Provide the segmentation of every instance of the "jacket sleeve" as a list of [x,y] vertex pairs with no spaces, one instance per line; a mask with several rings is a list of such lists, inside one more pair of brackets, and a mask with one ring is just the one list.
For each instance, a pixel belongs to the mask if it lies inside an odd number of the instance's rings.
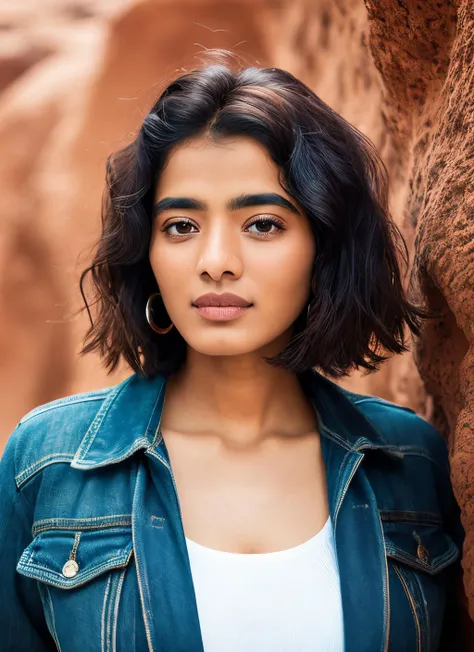
[[0,650],[15,652],[33,651],[38,652],[52,652],[58,650],[48,630],[37,585],[37,583],[19,574],[16,570],[17,563],[24,549],[32,540],[31,529],[32,511],[27,504],[24,496],[17,488],[15,481],[15,450],[21,427],[18,424],[8,441],[0,462],[0,636]]
[[467,599],[463,582],[462,557],[465,534],[461,521],[461,515],[460,508],[456,500],[451,482],[448,450],[443,438],[441,450],[440,466],[444,467],[439,477],[438,495],[442,511],[445,530],[459,549],[460,554],[455,563],[448,567],[446,580],[447,584],[446,606],[440,643],[439,652],[467,652],[474,649],[474,627],[468,612]]

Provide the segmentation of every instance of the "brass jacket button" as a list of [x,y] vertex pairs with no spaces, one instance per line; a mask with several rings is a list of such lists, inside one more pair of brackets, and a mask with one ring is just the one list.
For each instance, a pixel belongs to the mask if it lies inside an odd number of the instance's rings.
[[417,554],[418,558],[422,560],[423,562],[427,563],[429,558],[429,555],[427,550],[423,545],[419,544],[417,550]]
[[62,574],[66,577],[71,578],[69,577],[74,577],[78,572],[79,571],[79,567],[76,561],[69,559],[64,565],[62,570]]

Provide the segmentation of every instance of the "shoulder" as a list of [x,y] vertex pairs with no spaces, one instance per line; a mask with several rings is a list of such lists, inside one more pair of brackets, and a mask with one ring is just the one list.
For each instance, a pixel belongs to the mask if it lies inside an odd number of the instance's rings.
[[448,451],[446,441],[438,430],[430,423],[412,409],[375,396],[358,394],[344,390],[344,392],[354,405],[375,427],[387,444],[398,449],[406,456],[423,457],[429,460],[449,473]]
[[22,416],[18,424],[20,426],[32,422],[36,425],[42,423],[49,418],[53,417],[53,413],[58,416],[66,414],[68,416],[72,413],[80,415],[96,411],[99,405],[116,386],[115,385],[98,389],[66,396],[57,399],[40,405],[34,408]]
[[30,477],[48,465],[57,462],[71,462],[75,453],[90,425],[103,403],[116,386],[112,386],[67,396],[37,406],[22,417],[9,437],[1,461],[13,465],[17,489],[21,487]]
[[424,513],[441,513],[444,526],[461,551],[465,534],[460,518],[460,509],[455,497],[450,477],[450,467],[448,446],[445,439],[435,427],[411,409],[374,396],[353,394],[348,396],[355,406],[375,427],[385,441],[395,452],[399,453],[401,464],[395,466],[399,470],[392,475],[385,470],[377,475],[374,486],[384,506],[395,500],[394,510],[408,498],[411,511],[416,511]]

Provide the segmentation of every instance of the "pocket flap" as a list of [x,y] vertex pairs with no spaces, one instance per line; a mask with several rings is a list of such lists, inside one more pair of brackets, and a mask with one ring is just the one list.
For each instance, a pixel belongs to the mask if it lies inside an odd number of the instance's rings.
[[441,521],[435,518],[431,519],[427,516],[424,520],[420,515],[418,519],[414,517],[403,521],[400,514],[393,518],[381,512],[387,556],[416,569],[434,575],[453,563],[458,558],[460,551],[452,539],[443,528]]
[[[41,531],[25,549],[21,556],[16,569],[21,574],[36,579],[41,582],[65,589],[73,588],[83,584],[111,569],[126,566],[131,558],[133,547],[131,527],[109,527],[87,531],[57,528]],[[69,561],[68,568],[64,565]],[[71,558],[77,565],[71,563]]]

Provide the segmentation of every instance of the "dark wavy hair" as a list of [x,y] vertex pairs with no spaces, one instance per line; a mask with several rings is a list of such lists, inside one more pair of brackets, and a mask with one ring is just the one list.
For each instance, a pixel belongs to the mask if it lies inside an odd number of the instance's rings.
[[[290,342],[280,354],[266,361],[299,373],[317,366],[323,374],[336,378],[349,375],[350,370],[361,367],[373,373],[387,357],[382,351],[398,354],[408,350],[404,338],[405,325],[418,336],[422,319],[433,316],[408,300],[403,290],[399,260],[408,266],[408,251],[404,239],[388,212],[388,173],[372,142],[329,107],[312,90],[287,71],[276,68],[245,67],[234,69],[231,63],[219,61],[190,70],[169,83],[150,110],[133,142],[107,159],[106,182],[102,213],[102,233],[91,264],[81,275],[80,288],[91,323],[80,354],[98,350],[110,374],[123,358],[134,371],[148,378],[158,373],[169,374],[179,369],[186,358],[186,343],[175,327],[166,336],[153,333],[144,315],[147,298],[159,289],[148,258],[152,226],[155,187],[170,150],[179,143],[204,134],[212,138],[244,135],[262,143],[279,169],[282,187],[305,208],[316,244],[308,319],[297,318]],[[92,318],[82,284],[89,272],[95,292],[96,322]]]

